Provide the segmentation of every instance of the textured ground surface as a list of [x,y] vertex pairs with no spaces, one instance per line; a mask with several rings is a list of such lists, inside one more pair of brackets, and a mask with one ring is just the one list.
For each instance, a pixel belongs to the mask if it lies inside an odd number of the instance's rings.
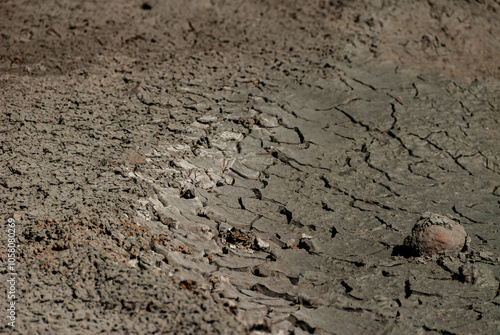
[[[10,217],[17,221],[19,293],[16,332],[35,334],[158,333],[404,334],[492,334],[500,332],[500,123],[499,2],[405,1],[163,1],[7,1],[0,2],[0,213],[3,223]],[[470,237],[470,247],[458,255],[413,258],[402,244],[414,225],[427,212],[449,216],[462,224]],[[1,333],[12,332],[2,316]],[[7,249],[2,246],[0,258],[6,265]],[[7,300],[2,288],[0,301]]]

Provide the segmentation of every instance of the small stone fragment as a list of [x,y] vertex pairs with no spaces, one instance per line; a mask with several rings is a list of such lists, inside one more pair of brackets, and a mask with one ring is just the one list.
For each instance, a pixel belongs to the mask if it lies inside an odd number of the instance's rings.
[[304,237],[299,240],[298,248],[300,249],[304,249],[310,253],[320,253],[321,251],[321,249],[316,241],[317,240],[312,239],[308,237]]
[[256,237],[254,241],[255,246],[257,250],[268,251],[270,246],[271,245],[267,242],[258,237]]
[[409,247],[414,254],[419,256],[424,255],[430,255],[446,251],[454,253],[458,253],[463,250],[466,245],[467,239],[467,234],[463,226],[447,217],[436,214],[426,214],[413,227],[411,235],[405,239],[405,246]]

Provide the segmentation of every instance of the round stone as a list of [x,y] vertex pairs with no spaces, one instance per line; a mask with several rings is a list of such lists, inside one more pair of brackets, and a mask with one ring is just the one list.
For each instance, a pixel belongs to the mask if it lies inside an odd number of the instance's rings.
[[464,249],[467,239],[467,233],[461,224],[447,217],[437,214],[431,214],[422,217],[415,225],[410,236],[405,239],[405,245],[411,249],[414,254],[419,255],[430,255],[446,251],[457,253]]

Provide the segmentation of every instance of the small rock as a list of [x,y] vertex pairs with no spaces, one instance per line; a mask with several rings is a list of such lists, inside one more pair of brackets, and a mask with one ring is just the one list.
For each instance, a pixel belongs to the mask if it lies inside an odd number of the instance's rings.
[[312,239],[309,237],[304,237],[300,239],[298,246],[299,249],[304,249],[310,253],[320,253],[321,251],[321,249],[318,244],[316,240]]
[[424,215],[413,227],[411,235],[405,239],[405,245],[410,248],[415,255],[430,255],[446,251],[454,253],[458,253],[463,250],[468,239],[464,228],[460,224],[449,218],[438,214],[432,214],[428,215]]
[[269,250],[270,244],[267,242],[258,237],[256,237],[254,241],[256,249],[258,250],[267,251]]

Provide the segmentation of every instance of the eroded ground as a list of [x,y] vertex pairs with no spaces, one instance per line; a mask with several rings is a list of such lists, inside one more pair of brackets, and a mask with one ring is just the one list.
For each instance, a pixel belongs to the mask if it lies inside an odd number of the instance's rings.
[[[0,5],[2,34],[0,56],[2,104],[0,197],[2,220],[12,217],[18,221],[19,257],[18,333],[208,333],[355,334],[364,333],[491,334],[499,332],[499,258],[500,188],[499,63],[500,5],[495,1],[472,3],[404,1],[395,3],[322,1],[291,2],[285,1],[150,1],[63,2],[3,1]],[[402,245],[415,223],[427,212],[450,216],[462,224],[471,238],[470,247],[458,256],[412,257]],[[7,253],[4,247],[0,254],[5,264]],[[1,332],[12,331],[2,322]]]

